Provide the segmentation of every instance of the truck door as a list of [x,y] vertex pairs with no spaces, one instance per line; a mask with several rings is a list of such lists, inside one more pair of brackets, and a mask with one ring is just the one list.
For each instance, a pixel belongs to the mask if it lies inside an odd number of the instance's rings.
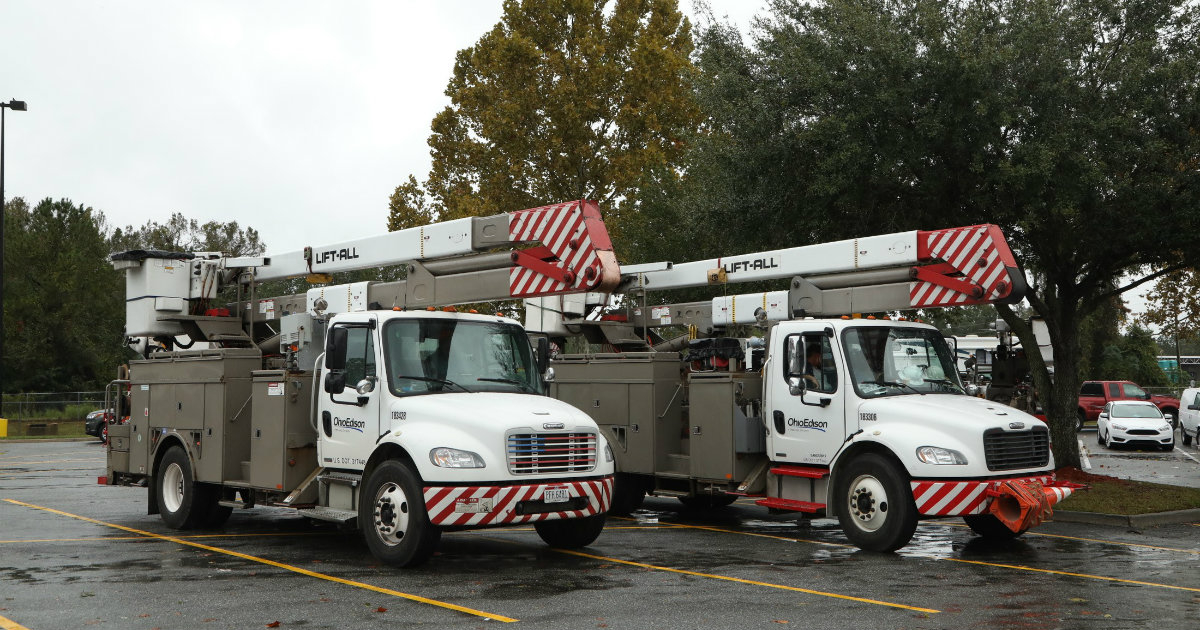
[[772,461],[828,465],[846,436],[844,409],[847,388],[835,338],[824,330],[809,330],[788,333],[773,343],[774,356],[780,360],[768,363],[768,374],[763,374],[767,384],[768,424],[768,455]]
[[[321,466],[335,468],[362,469],[378,437],[379,431],[379,397],[383,395],[378,376],[379,345],[376,340],[377,331],[373,317],[340,317],[330,329],[326,357],[326,366],[334,365],[331,360],[335,338],[344,334],[344,366],[341,370],[325,368],[322,377],[324,382],[317,385],[320,398],[318,405],[318,455]],[[344,383],[344,390],[331,392],[329,385],[331,377]],[[345,333],[334,333],[341,328]]]

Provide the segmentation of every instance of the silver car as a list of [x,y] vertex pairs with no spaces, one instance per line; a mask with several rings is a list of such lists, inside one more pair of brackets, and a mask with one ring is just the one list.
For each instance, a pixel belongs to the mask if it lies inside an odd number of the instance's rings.
[[1131,401],[1125,400],[1108,402],[1099,415],[1097,422],[1097,439],[1100,445],[1109,447],[1128,444],[1138,444],[1157,447],[1167,452],[1174,448],[1174,432],[1171,422],[1151,401]]

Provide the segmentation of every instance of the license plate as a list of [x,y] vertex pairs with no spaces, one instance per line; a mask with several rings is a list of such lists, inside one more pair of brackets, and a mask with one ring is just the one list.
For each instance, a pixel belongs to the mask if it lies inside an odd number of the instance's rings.
[[554,487],[550,488],[546,488],[543,495],[543,501],[546,503],[558,503],[567,502],[570,498],[569,488],[565,487]]

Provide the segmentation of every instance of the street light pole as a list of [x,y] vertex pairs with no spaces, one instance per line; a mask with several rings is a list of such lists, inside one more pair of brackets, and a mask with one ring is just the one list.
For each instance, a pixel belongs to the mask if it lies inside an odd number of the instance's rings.
[[4,300],[4,226],[6,218],[6,203],[4,193],[4,117],[6,108],[16,111],[27,111],[27,102],[15,100],[6,103],[0,103],[0,395],[3,394],[4,383],[3,372],[8,367],[5,361],[4,348],[5,331],[3,322]]

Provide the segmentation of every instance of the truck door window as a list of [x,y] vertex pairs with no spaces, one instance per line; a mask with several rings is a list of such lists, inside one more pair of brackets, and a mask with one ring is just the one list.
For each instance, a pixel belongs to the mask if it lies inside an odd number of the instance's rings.
[[1122,385],[1124,391],[1125,397],[1146,400],[1150,399],[1150,395],[1144,390],[1138,386],[1130,383]]
[[808,389],[822,393],[831,393],[837,391],[837,372],[832,349],[829,337],[823,334],[817,335],[805,335],[803,339],[804,353],[803,378],[807,381]]
[[1117,398],[1121,397],[1119,385],[1116,383],[1109,383],[1108,386],[1109,398]]
[[1088,382],[1083,384],[1080,391],[1080,396],[1090,396],[1103,397],[1103,388],[1101,384]]
[[369,377],[373,378],[376,374],[376,365],[372,331],[368,328],[362,327],[348,328],[347,338],[346,384],[349,388],[353,388],[362,380]]

